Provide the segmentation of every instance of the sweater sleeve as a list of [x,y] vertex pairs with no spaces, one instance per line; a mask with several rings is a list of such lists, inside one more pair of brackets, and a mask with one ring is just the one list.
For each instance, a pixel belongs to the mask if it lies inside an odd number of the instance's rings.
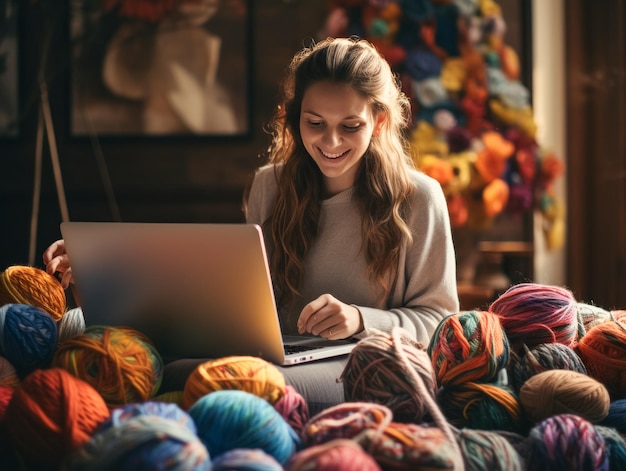
[[417,189],[408,220],[413,236],[413,242],[402,247],[398,276],[390,301],[388,309],[378,309],[366,306],[356,306],[363,318],[364,330],[356,336],[361,339],[371,333],[373,329],[390,333],[394,326],[401,326],[414,336],[417,341],[427,345],[438,324],[446,316],[459,311],[459,304],[456,281],[456,261],[446,201],[441,187],[435,180],[417,172],[414,177]]

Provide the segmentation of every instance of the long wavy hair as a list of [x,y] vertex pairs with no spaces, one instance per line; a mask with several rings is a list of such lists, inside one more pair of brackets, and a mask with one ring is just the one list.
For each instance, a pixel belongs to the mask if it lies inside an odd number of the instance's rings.
[[413,190],[409,172],[413,165],[406,136],[410,115],[410,105],[388,63],[368,41],[354,38],[330,38],[306,47],[293,57],[282,85],[282,105],[278,106],[269,127],[273,140],[267,152],[269,163],[279,164],[277,200],[271,217],[264,223],[264,233],[268,235],[272,249],[269,262],[275,289],[279,303],[287,303],[297,297],[304,270],[304,260],[316,237],[324,187],[322,173],[303,145],[299,126],[302,100],[306,90],[314,83],[324,81],[349,85],[370,101],[373,115],[382,112],[387,115],[378,134],[373,137],[358,170],[354,195],[362,220],[362,250],[366,259],[370,279],[380,288],[383,299],[388,296],[395,279],[401,244],[412,242],[412,234],[405,221],[409,196]]

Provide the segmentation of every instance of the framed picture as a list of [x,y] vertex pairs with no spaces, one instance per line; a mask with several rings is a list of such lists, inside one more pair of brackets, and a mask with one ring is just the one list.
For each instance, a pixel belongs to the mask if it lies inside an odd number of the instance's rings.
[[202,136],[239,137],[250,133],[251,50],[250,0],[72,0],[70,28],[73,58],[71,84],[70,128],[73,136]]
[[0,137],[14,137],[18,135],[18,120],[19,116],[18,89],[18,23],[17,0],[0,0]]

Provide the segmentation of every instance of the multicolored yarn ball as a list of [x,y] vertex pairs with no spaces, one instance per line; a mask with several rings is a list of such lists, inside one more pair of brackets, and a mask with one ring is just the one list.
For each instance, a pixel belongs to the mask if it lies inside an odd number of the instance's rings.
[[0,356],[0,385],[5,386],[14,387],[18,385],[20,380],[14,367],[9,360],[4,357]]
[[49,367],[57,346],[57,325],[53,318],[46,312],[34,306],[26,304],[6,304],[0,307],[0,353],[12,364],[20,378],[37,369]]
[[466,429],[457,430],[457,435],[464,461],[466,471],[525,471],[525,466],[524,459],[507,439],[503,435],[493,431]]
[[526,458],[527,469],[535,471],[571,470],[604,471],[609,471],[609,457],[604,439],[592,423],[579,416],[570,414],[560,414],[546,419],[533,427],[530,431],[528,438],[528,454]]
[[281,398],[274,403],[274,407],[293,429],[300,435],[303,430],[305,425],[310,418],[310,413],[308,404],[306,400],[293,386],[289,384],[285,386],[285,391]]
[[509,358],[509,346],[507,338],[497,316],[487,311],[468,311],[448,316],[441,321],[435,331],[428,346],[428,350],[440,389],[437,396],[441,408],[449,422],[453,425],[460,428],[466,427],[485,430],[495,429],[499,430],[518,431],[521,425],[521,412],[518,399],[506,383],[506,368]]
[[[382,332],[375,332],[359,341],[349,355],[340,379],[343,383],[345,400],[349,402],[375,402],[386,406],[393,412],[395,421],[420,423],[428,412],[426,401],[427,396],[434,400],[437,385],[430,359],[422,345],[414,341],[404,329],[398,328],[393,335]],[[419,390],[415,384],[416,380],[424,384],[424,390]],[[398,349],[402,352],[406,361],[399,356]],[[414,381],[411,371],[419,377]]]
[[595,427],[604,440],[609,457],[609,470],[622,470],[626,469],[626,440],[617,430],[611,427],[602,426],[596,424]]
[[0,306],[6,304],[25,304],[34,306],[48,313],[55,321],[59,321],[65,313],[67,300],[63,287],[57,279],[43,270],[35,267],[19,265],[14,265],[6,268],[0,275]]
[[195,433],[177,421],[156,415],[137,415],[122,421],[114,426],[98,432],[87,442],[67,457],[63,466],[69,471],[106,471],[110,470],[133,471],[138,469],[160,471],[209,471],[211,467],[209,453]]
[[158,390],[163,377],[163,361],[160,355],[149,339],[141,333],[129,327],[88,326],[82,334],[72,337],[59,346],[53,358],[53,366],[62,368],[90,384],[100,393],[110,407],[131,403],[145,401],[152,398]]
[[211,471],[283,471],[284,467],[270,455],[259,449],[234,449],[226,452],[213,459],[211,463]]
[[621,322],[626,323],[626,310],[612,310],[611,312],[610,310],[611,318],[611,319]]
[[88,441],[99,425],[109,417],[109,409],[103,399],[93,387],[61,368],[37,369],[25,377],[14,391],[13,396],[7,407],[4,420],[12,425],[8,428],[9,441],[24,460],[33,463],[33,469],[56,469],[67,456]]
[[588,303],[578,302],[577,305],[577,310],[579,318],[579,322],[583,327],[586,334],[592,327],[612,319],[611,312],[597,306]]
[[585,366],[589,375],[604,384],[610,393],[612,400],[626,398],[626,324],[616,321],[608,321],[592,328],[580,341],[575,349]]
[[626,435],[626,399],[618,399],[611,402],[609,406],[609,410],[607,416],[603,420],[599,422],[599,425],[615,428],[619,433]]
[[66,340],[80,334],[84,333],[86,326],[82,309],[79,307],[67,310],[58,323],[58,343],[60,344]]
[[197,429],[193,420],[190,415],[181,408],[175,404],[155,401],[146,401],[146,402],[121,405],[111,410],[110,417],[100,425],[97,432],[113,427],[117,427],[123,422],[139,416],[144,416],[149,415],[162,417],[173,421],[188,429],[196,435]]
[[575,371],[582,374],[587,374],[586,367],[576,352],[571,348],[559,343],[548,343],[534,346],[530,349],[524,345],[525,352],[521,358],[516,355],[511,357],[510,363],[508,368],[510,381],[515,391],[519,391],[523,383],[536,374],[544,371],[556,369]]
[[269,454],[282,465],[294,454],[301,445],[300,437],[267,400],[248,392],[240,390],[221,390],[204,395],[193,404],[188,410],[197,427],[199,437],[206,447],[213,458],[231,450],[241,448],[260,449]]
[[240,390],[248,392],[264,399],[273,405],[285,392],[285,378],[279,369],[271,363],[258,357],[248,356],[229,356],[222,358],[207,361],[197,366],[189,376],[185,384],[182,401],[183,408],[188,409],[193,403],[206,394],[221,390]]
[[512,350],[521,355],[523,345],[530,347],[545,343],[560,343],[570,347],[574,347],[580,335],[577,302],[571,291],[563,287],[533,283],[521,283],[512,286],[502,294],[489,306],[488,310],[498,316],[508,338]]
[[336,439],[322,444],[313,446],[302,450],[294,454],[285,465],[285,471],[381,471],[381,468],[373,457],[365,451],[355,441],[346,439]]
[[549,370],[537,374],[528,379],[520,388],[519,399],[523,409],[530,420],[536,423],[554,415],[563,414],[572,414],[580,416],[595,424],[604,419],[608,414],[610,403],[609,393],[603,384],[588,375],[568,370]]

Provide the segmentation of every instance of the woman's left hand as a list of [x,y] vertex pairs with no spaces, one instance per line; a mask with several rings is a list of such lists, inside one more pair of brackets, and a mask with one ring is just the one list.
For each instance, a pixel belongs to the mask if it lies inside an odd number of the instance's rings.
[[363,325],[361,315],[357,308],[351,305],[345,304],[329,294],[325,294],[312,301],[303,308],[299,317],[297,326],[300,334],[308,333],[328,339],[333,340],[344,339],[350,337],[363,330]]

